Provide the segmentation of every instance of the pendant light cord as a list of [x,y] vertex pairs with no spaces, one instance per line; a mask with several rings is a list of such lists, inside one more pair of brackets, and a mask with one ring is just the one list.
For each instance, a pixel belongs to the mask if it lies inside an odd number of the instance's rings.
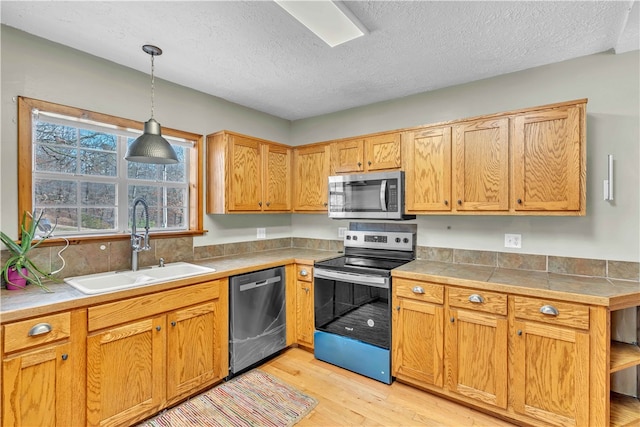
[[155,54],[152,53],[151,56],[151,117],[153,120],[154,116],[154,60]]

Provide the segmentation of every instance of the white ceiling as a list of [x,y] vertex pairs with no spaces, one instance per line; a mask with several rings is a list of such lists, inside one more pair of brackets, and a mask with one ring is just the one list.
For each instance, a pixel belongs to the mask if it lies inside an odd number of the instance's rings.
[[618,53],[639,49],[639,1],[348,1],[343,3],[369,31],[368,35],[332,48],[323,42],[272,1],[4,1],[0,3],[1,23],[146,73],[150,73],[150,57],[141,50],[142,44],[155,44],[165,52],[155,60],[155,76],[160,78],[289,120],[300,119],[437,89],[613,49]]

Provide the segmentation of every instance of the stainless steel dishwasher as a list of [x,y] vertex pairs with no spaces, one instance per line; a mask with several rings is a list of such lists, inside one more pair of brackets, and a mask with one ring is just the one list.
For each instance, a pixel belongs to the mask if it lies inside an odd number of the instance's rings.
[[286,309],[285,286],[285,272],[284,267],[279,267],[230,277],[230,310],[229,329],[230,377],[274,354],[286,347]]

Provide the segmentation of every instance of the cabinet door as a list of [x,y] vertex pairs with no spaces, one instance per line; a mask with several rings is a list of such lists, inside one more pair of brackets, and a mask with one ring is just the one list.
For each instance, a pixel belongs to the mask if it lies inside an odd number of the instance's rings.
[[217,333],[216,328],[219,320],[218,301],[207,303],[175,311],[167,315],[168,326],[167,339],[167,395],[168,401],[177,400],[190,394],[195,390],[208,383],[212,383],[218,378],[220,370],[219,352],[215,348],[221,344],[216,341]]
[[69,354],[70,344],[63,344],[50,346],[3,360],[2,407],[2,424],[7,426],[11,425],[20,426],[68,426],[73,424],[72,417],[72,406],[74,400],[71,394],[72,362],[69,358],[74,356]]
[[296,306],[296,323],[297,339],[298,343],[309,347],[313,347],[313,336],[315,327],[314,322],[314,299],[313,282],[301,281],[297,281],[296,294],[297,303]]
[[322,145],[312,146],[294,149],[294,210],[301,211],[327,211],[328,199],[328,187],[329,165],[330,156],[329,145],[324,144]]
[[401,298],[396,298],[392,335],[393,345],[393,353],[392,370],[394,376],[409,378],[423,383],[443,387],[443,310],[442,306]]
[[505,317],[465,310],[451,309],[448,316],[449,320],[446,335],[445,358],[448,386],[450,390],[468,397],[502,408],[507,408],[507,348],[508,322]]
[[583,151],[584,144],[581,132],[582,125],[581,112],[584,106],[570,106],[561,108],[522,114],[515,117],[514,122],[513,155],[514,179],[513,204],[516,210],[533,211],[575,211],[581,208],[581,192],[584,186],[585,170]]
[[482,211],[480,210],[503,211],[508,210],[509,174],[508,154],[509,144],[509,122],[507,118],[502,119],[484,120],[462,123],[454,127],[454,144],[453,179],[456,210]]
[[406,141],[405,161],[406,197],[406,208],[407,212],[436,211],[451,211],[450,201],[451,195],[451,127],[445,127],[413,132],[406,132],[403,136]]
[[589,424],[589,333],[527,321],[515,321],[513,381],[513,407],[516,412],[541,420],[546,423],[564,426],[580,426]]
[[368,137],[365,140],[365,166],[368,171],[395,169],[401,168],[401,152],[400,133],[387,134]]
[[262,207],[263,211],[291,211],[291,150],[285,147],[268,144],[263,144],[262,150],[264,162],[264,169]]
[[227,176],[229,200],[228,203],[229,211],[261,211],[262,197],[262,184],[261,147],[258,141],[236,135],[229,135],[229,157],[230,163],[228,166],[229,176]]
[[364,161],[364,141],[361,139],[353,139],[355,140],[342,141],[331,144],[332,166],[332,173],[351,173],[364,172],[365,168]]
[[100,332],[87,338],[87,423],[92,426],[103,425],[129,424],[133,420],[139,420],[145,415],[152,415],[160,409],[165,400],[166,359],[165,354],[165,316],[142,320]]

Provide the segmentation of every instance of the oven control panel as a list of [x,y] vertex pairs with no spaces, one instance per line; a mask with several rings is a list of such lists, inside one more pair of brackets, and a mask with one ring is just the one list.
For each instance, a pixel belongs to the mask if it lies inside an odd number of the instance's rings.
[[356,231],[350,230],[345,233],[344,242],[344,247],[353,247],[377,249],[382,249],[408,251],[412,251],[414,247],[415,234],[404,232],[361,231]]

